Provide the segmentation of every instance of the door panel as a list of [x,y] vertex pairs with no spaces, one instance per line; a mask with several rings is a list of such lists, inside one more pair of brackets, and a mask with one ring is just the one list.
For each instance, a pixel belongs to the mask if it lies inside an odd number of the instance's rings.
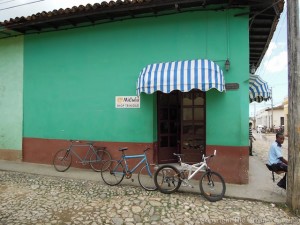
[[179,147],[178,147],[180,140],[180,105],[179,92],[176,91],[169,94],[158,93],[158,163],[168,163],[177,162],[177,157],[174,156],[173,153],[179,153]]
[[205,124],[205,93],[197,90],[194,90],[187,93],[182,93],[182,119],[181,124],[182,128],[181,139],[181,153],[184,154],[184,161],[193,163],[198,162],[202,159],[202,156],[205,152],[206,139],[205,134],[206,129]]

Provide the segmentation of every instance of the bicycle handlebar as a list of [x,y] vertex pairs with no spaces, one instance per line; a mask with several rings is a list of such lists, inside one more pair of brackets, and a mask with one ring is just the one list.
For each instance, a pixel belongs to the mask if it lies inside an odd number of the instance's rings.
[[78,143],[87,145],[91,145],[95,147],[97,146],[94,146],[95,142],[93,141],[87,141],[73,140],[68,140],[73,144],[74,143]]
[[[124,148],[119,148],[119,151],[122,151],[124,155],[124,151],[129,149],[127,148],[129,147],[122,147]],[[150,147],[147,147],[144,151],[144,153],[150,149]]]
[[216,150],[213,151],[215,152],[211,155],[205,157],[203,154],[203,159],[205,159],[205,160],[212,157],[216,156]]
[[150,150],[150,147],[147,147],[144,151],[144,153],[149,150]]
[[[212,155],[206,156],[203,154],[202,159],[205,160],[212,157],[216,156],[216,154],[217,150],[214,150],[214,153]],[[182,156],[184,156],[184,154],[181,154],[173,153],[173,155],[177,156],[179,160],[179,162],[182,162],[181,157]]]

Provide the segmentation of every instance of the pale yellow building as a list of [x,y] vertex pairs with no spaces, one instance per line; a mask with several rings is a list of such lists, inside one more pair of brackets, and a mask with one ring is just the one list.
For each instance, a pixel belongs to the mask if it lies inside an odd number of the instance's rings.
[[256,124],[256,128],[257,126],[261,126],[265,127],[267,132],[276,132],[281,127],[285,127],[286,123],[285,115],[284,110],[284,105],[280,105],[272,108],[268,108],[261,110],[256,114],[255,118]]

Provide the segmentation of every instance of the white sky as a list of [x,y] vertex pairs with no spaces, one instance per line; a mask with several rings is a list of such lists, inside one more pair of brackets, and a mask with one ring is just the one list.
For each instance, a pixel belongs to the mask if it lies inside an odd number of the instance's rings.
[[[256,74],[261,76],[262,79],[265,80],[272,89],[273,93],[273,104],[276,105],[280,104],[284,98],[288,96],[288,92],[287,49],[287,26],[286,7],[281,15],[279,23],[273,37],[273,39],[259,68],[257,69]],[[89,4],[100,3],[103,1],[91,0],[0,0],[0,21],[2,21],[19,16],[26,16],[45,11],[51,11],[56,9]],[[249,104],[250,116],[252,116],[259,110],[264,108],[271,107],[271,101],[267,102]],[[107,0],[108,3],[111,0]]]
[[[288,98],[288,65],[287,34],[287,19],[286,8],[285,6],[283,13],[282,13],[271,43],[259,68],[257,69],[256,74],[260,76],[263,80],[267,82],[272,89],[273,97],[273,105],[280,105],[286,96]],[[254,102],[250,104],[249,108],[250,112],[249,111],[250,116],[254,116],[258,111],[267,108],[271,108],[271,100],[259,103]]]
[[[0,21],[2,21],[19,16],[27,16],[43,11],[51,11],[55,9],[72,7],[74,6],[85,5],[89,3],[92,4],[96,3],[100,3],[103,1],[99,0],[0,0]],[[109,2],[110,0],[106,1]]]

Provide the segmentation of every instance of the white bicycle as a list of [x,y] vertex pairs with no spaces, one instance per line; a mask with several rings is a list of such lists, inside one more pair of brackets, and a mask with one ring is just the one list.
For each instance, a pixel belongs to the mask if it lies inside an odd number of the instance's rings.
[[212,202],[218,201],[222,199],[225,195],[226,187],[223,177],[218,173],[211,170],[207,164],[208,159],[216,156],[216,149],[213,155],[207,156],[203,156],[201,162],[192,165],[182,162],[181,158],[182,154],[175,154],[178,158],[179,166],[168,165],[164,165],[158,168],[154,175],[154,180],[155,184],[160,192],[167,194],[173,193],[178,190],[182,183],[186,186],[194,187],[191,183],[191,179],[199,173],[203,173],[200,178],[199,183],[200,191],[203,196],[208,200]]

